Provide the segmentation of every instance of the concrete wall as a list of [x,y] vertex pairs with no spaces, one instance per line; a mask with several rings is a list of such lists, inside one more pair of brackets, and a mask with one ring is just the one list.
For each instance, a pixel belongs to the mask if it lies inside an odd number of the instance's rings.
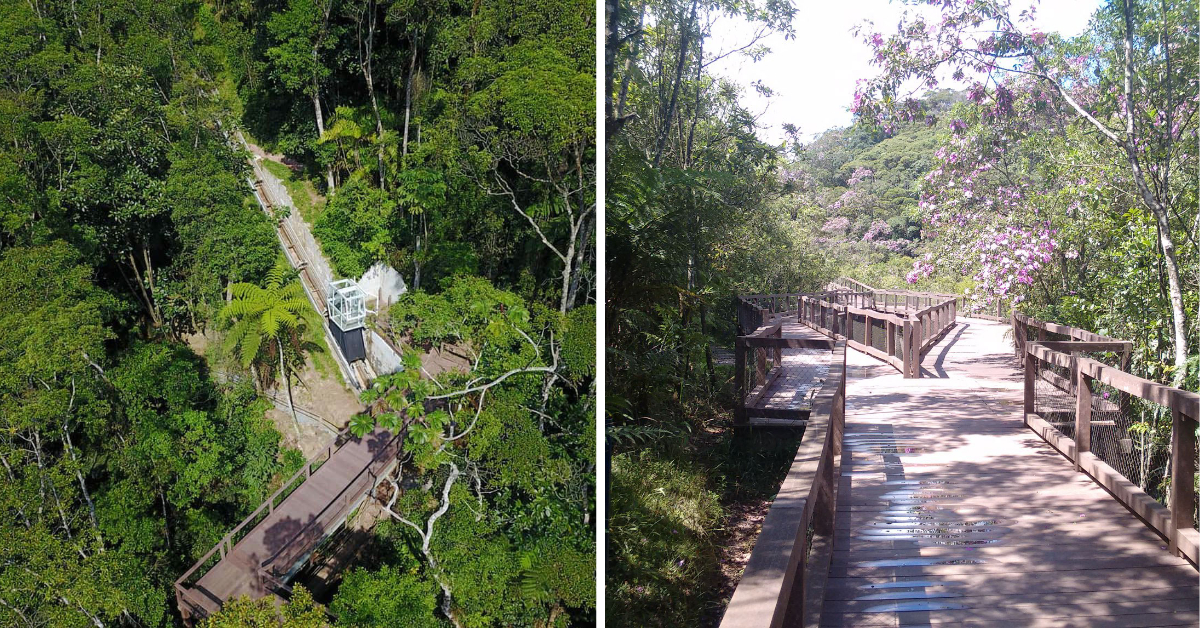
[[367,359],[378,375],[383,375],[392,373],[402,370],[401,356],[374,330],[368,328],[363,330],[366,344]]

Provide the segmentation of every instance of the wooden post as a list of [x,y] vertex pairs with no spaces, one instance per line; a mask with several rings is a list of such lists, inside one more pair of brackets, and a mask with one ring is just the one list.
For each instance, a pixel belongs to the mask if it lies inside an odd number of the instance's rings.
[[903,327],[902,331],[903,335],[901,339],[902,343],[901,347],[903,368],[903,378],[912,378],[912,349],[913,323],[909,318],[903,321]]
[[746,420],[744,405],[746,393],[745,387],[746,379],[746,347],[744,338],[738,336],[735,340],[735,398],[734,419],[735,425],[740,424],[744,424]]
[[884,326],[886,335],[885,346],[885,351],[887,355],[895,355],[895,336],[894,323],[889,320],[885,320],[885,324]]
[[1025,351],[1025,333],[1023,328],[1018,324],[1014,311],[1010,316],[1010,325],[1012,330],[1015,348],[1018,358],[1020,360]]
[[912,349],[913,356],[912,363],[913,371],[912,378],[920,378],[920,372],[922,355],[921,354],[925,336],[924,323],[922,319],[918,317],[914,324],[913,342]]
[[1193,453],[1196,449],[1196,436],[1193,424],[1185,419],[1184,415],[1179,409],[1172,409],[1171,479],[1169,508],[1171,513],[1171,520],[1169,540],[1171,554],[1181,555],[1179,548],[1179,530],[1192,528],[1195,523],[1194,513],[1196,506],[1195,482],[1196,462]]
[[766,380],[767,366],[767,348],[754,347],[755,363],[756,368],[755,377],[756,385],[760,385],[765,384]]
[[1023,423],[1028,427],[1028,415],[1035,413],[1035,379],[1037,364],[1037,358],[1031,353],[1027,352],[1024,356],[1024,412]]
[[1075,459],[1075,469],[1078,473],[1081,469],[1081,459],[1084,452],[1090,451],[1090,431],[1091,397],[1090,379],[1079,367],[1077,356],[1072,355],[1072,368],[1074,379],[1076,383],[1076,410],[1075,433],[1076,454]]

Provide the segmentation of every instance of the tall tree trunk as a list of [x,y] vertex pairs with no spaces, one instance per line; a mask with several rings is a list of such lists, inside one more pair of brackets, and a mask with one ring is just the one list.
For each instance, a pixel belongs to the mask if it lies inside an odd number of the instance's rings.
[[277,344],[280,355],[280,360],[281,376],[285,384],[289,411],[294,421],[298,435],[300,432],[300,427],[298,417],[294,405],[292,389],[286,367],[285,354],[282,339],[277,339]]
[[[314,76],[314,85],[313,102],[314,106],[316,123],[318,131],[318,139],[323,138],[325,133],[324,119],[319,97],[317,82]],[[326,172],[327,188],[331,195],[335,188],[335,184],[332,163],[327,168]],[[316,52],[314,48],[314,57]]]
[[674,81],[669,102],[664,113],[653,160],[653,165],[656,169],[660,164],[670,132],[675,114],[678,98],[687,57],[687,52],[691,42],[692,32],[696,22],[697,0],[693,0],[688,21],[683,27],[681,35]]
[[[1185,375],[1188,352],[1186,329],[1186,315],[1184,311],[1180,278],[1174,243],[1170,234],[1169,209],[1166,203],[1150,189],[1141,165],[1135,142],[1137,130],[1133,99],[1133,27],[1132,8],[1130,0],[1123,2],[1124,34],[1124,109],[1126,132],[1122,145],[1134,175],[1134,179],[1141,196],[1155,218],[1167,276],[1172,316],[1175,373],[1173,378],[1176,385],[1180,385]],[[1169,194],[1165,179],[1161,188],[1163,194]]]
[[642,37],[641,32],[644,27],[644,21],[646,5],[644,1],[639,10],[639,17],[637,29],[632,35],[634,36],[633,47],[629,54],[626,56],[616,109],[616,120],[625,120],[625,110],[629,85],[632,74],[631,72],[633,63],[636,62],[640,49]]
[[367,3],[366,37],[365,42],[360,32],[360,64],[364,77],[376,124],[376,135],[379,182],[380,190],[386,190],[385,166],[385,154],[383,141],[384,131],[374,86],[372,62],[373,58],[373,40],[376,22],[376,6],[374,1]]
[[95,506],[79,467],[79,462],[70,436],[69,417],[73,411],[75,396],[75,381],[72,376],[71,383],[71,395],[61,430],[64,438],[64,445],[75,467],[75,474],[88,508],[90,522],[96,535],[100,551],[103,552],[103,540],[97,520]]
[[[324,138],[325,133],[324,120],[320,102],[320,85],[315,69],[319,64],[319,50],[327,33],[327,29],[332,9],[333,0],[328,0],[324,7],[322,24],[316,40],[313,46],[311,53],[314,70],[313,78],[313,91],[312,95],[318,131],[318,139]],[[335,183],[332,163],[327,168],[326,176],[329,195],[334,193]]]
[[405,86],[405,110],[404,127],[402,143],[402,156],[406,156],[408,152],[409,132],[411,117],[411,109],[417,52],[417,48],[415,40],[413,42],[410,60]]
[[604,53],[605,72],[604,83],[605,121],[605,132],[606,138],[612,137],[618,129],[614,119],[613,95],[613,78],[615,62],[615,57],[620,40],[619,36],[620,0],[605,0],[605,35],[606,43]]
[[[155,329],[161,328],[163,323],[160,311],[153,297],[152,292],[148,292],[146,288],[148,281],[141,271],[135,257],[131,251],[127,253],[127,260],[129,265],[133,271],[137,286],[142,300],[146,307],[152,323]],[[150,274],[152,270],[147,268],[146,276]]]
[[572,277],[569,288],[569,295],[565,311],[572,309],[576,306],[583,271],[586,266],[586,259],[594,229],[589,218],[582,223],[580,241],[573,266]]

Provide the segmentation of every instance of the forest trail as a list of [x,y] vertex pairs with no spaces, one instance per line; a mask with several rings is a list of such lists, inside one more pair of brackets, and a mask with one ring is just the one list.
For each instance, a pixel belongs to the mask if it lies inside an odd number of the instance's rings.
[[[326,288],[336,277],[331,264],[313,235],[310,226],[298,210],[284,183],[263,165],[263,160],[275,157],[248,141],[239,131],[237,138],[252,155],[250,162],[254,178],[251,182],[256,197],[263,209],[276,220],[276,231],[287,260],[299,271],[301,282],[315,310],[326,320]],[[326,347],[341,371],[344,380],[357,391],[363,389],[376,375],[366,360],[348,364],[329,335],[328,323],[325,323]],[[351,416],[361,411],[361,407],[354,403],[332,403],[328,409],[336,414],[324,417],[335,425],[345,425]],[[279,220],[274,214],[274,208],[286,208],[287,216]],[[320,386],[327,392],[334,392],[331,386]],[[310,359],[309,373],[324,377],[312,370]],[[355,397],[354,391],[345,391]]]
[[265,159],[277,159],[259,147],[251,143],[239,133],[238,138],[252,154],[250,162],[255,178],[262,183],[261,190],[256,191],[273,207],[285,207],[288,211],[288,216],[281,221],[278,228],[287,239],[289,247],[289,261],[294,257],[301,262],[302,270],[311,277],[311,285],[320,299],[317,310],[324,316],[324,294],[325,288],[335,275],[329,260],[325,257],[308,224],[300,214],[285,184],[260,163]]
[[924,358],[921,379],[905,379],[893,368],[856,351],[847,351],[846,419],[832,558],[821,616],[821,626],[998,625],[1045,626],[1194,626],[1198,623],[1196,570],[1184,559],[1172,556],[1159,536],[1023,424],[1022,371],[1013,356],[1006,325],[975,319],[961,320]]

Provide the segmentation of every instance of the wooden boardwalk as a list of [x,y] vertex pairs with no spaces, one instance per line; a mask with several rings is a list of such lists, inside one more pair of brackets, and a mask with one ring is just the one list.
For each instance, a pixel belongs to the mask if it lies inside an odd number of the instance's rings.
[[922,379],[905,379],[895,369],[856,351],[847,352],[848,378],[844,441],[831,564],[820,616],[822,626],[1199,626],[1197,569],[1166,551],[1166,542],[1022,423],[1022,372],[1004,335],[1009,326],[976,319],[961,319],[922,361]]
[[[755,386],[749,393],[747,414],[752,424],[771,424],[771,420],[786,422],[786,419],[774,419],[778,411],[799,410],[810,410],[813,398],[828,375],[830,350],[803,348],[783,348],[780,366],[768,376],[763,384]],[[801,323],[797,323],[794,317],[786,317],[781,330],[783,338],[797,338],[826,341],[827,337]]]
[[275,507],[191,586],[183,585],[185,599],[179,604],[185,617],[214,613],[225,602],[242,595],[258,598],[275,593],[275,586],[260,575],[260,566],[265,565],[281,580],[299,563],[304,561],[322,540],[339,525],[373,487],[375,481],[396,459],[403,438],[379,428],[362,438],[350,438],[288,496]]

